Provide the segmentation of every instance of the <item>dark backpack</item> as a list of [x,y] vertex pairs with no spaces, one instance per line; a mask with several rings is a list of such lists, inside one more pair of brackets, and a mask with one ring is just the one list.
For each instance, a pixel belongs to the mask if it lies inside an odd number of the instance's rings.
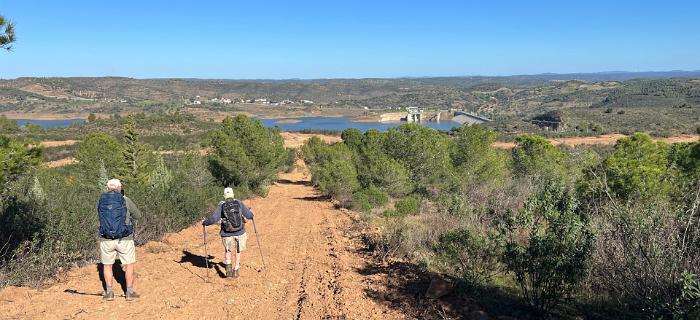
[[222,204],[221,216],[222,218],[222,230],[228,233],[238,232],[244,228],[244,222],[241,210],[241,206],[238,200],[232,199],[226,199]]
[[119,239],[131,235],[133,232],[133,225],[127,225],[126,222],[127,208],[124,196],[119,193],[111,192],[106,192],[101,195],[98,204],[98,209],[100,225],[99,231],[101,236],[108,239]]

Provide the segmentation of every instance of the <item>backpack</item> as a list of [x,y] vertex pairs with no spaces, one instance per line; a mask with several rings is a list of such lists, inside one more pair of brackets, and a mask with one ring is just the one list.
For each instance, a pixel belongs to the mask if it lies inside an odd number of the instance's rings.
[[222,220],[222,230],[228,233],[237,232],[244,228],[244,222],[241,210],[241,206],[238,200],[232,199],[226,199],[222,204],[221,214]]
[[99,231],[101,236],[108,239],[119,239],[131,235],[133,232],[133,225],[126,225],[126,219],[127,211],[126,202],[123,195],[119,193],[109,192],[101,194],[98,204],[98,210],[100,225]]

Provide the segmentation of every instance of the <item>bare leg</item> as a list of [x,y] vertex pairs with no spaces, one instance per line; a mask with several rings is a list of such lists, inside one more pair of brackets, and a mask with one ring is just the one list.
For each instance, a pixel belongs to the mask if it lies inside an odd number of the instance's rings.
[[103,264],[103,274],[106,287],[106,289],[108,288],[112,288],[113,284],[113,265],[111,264]]
[[127,288],[133,288],[134,281],[134,277],[135,265],[134,263],[123,266],[125,267],[125,273]]
[[238,270],[240,265],[241,253],[239,252],[237,252],[235,256],[236,257],[235,262],[234,270]]
[[231,258],[232,256],[230,251],[226,251],[225,254],[225,264],[230,265],[231,263]]

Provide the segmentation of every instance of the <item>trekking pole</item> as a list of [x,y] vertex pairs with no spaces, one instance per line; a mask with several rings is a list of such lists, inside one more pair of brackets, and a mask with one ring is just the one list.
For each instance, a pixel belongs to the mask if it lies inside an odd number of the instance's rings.
[[207,248],[206,243],[207,245],[206,236],[206,225],[203,224],[203,232],[204,250],[205,256],[206,274],[206,278],[205,282],[209,283],[209,272],[208,253]]
[[266,266],[262,249],[257,231],[255,220],[254,218],[250,220],[254,221],[253,222],[254,231],[259,249],[263,266],[263,267],[266,271]]

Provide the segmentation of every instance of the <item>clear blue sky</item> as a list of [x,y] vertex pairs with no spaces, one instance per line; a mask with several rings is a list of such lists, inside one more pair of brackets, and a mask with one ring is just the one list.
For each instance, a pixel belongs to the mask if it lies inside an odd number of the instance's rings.
[[0,52],[0,79],[27,76],[95,76],[227,78],[308,78],[497,75],[612,71],[700,70],[700,1],[600,1],[596,0],[578,1],[384,1],[380,0],[270,1],[237,0],[225,1],[106,1],[0,0],[0,13],[16,22],[17,42],[12,53]]

